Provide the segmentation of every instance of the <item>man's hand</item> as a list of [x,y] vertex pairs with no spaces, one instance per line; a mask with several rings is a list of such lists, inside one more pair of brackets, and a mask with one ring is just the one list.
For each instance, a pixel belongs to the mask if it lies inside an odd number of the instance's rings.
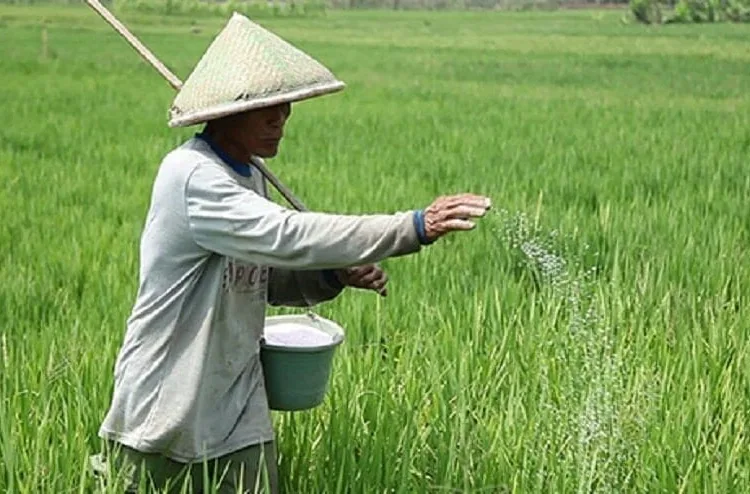
[[385,272],[378,266],[371,264],[360,266],[335,271],[342,285],[356,288],[374,290],[384,297],[387,296],[387,290],[385,286],[388,282],[388,278]]
[[424,210],[425,236],[431,242],[451,232],[472,230],[476,225],[472,219],[482,217],[491,206],[491,201],[487,197],[471,194],[461,194],[450,196],[440,196]]

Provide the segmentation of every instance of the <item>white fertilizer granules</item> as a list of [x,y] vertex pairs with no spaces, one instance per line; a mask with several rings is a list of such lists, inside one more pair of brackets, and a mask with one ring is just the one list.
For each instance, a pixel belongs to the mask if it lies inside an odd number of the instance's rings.
[[270,326],[265,330],[265,339],[267,343],[271,345],[291,347],[312,347],[330,344],[333,340],[332,336],[327,333],[303,324],[291,323],[287,322]]

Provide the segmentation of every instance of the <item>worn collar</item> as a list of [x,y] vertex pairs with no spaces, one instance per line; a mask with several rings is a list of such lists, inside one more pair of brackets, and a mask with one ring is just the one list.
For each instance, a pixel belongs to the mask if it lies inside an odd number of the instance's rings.
[[244,177],[248,177],[251,176],[251,168],[249,164],[241,162],[231,157],[223,150],[207,135],[205,131],[195,134],[195,137],[204,141],[219,158],[232,168],[235,172]]

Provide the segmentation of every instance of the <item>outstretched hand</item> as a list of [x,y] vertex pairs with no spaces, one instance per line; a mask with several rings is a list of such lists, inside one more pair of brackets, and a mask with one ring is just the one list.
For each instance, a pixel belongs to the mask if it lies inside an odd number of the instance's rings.
[[[424,235],[430,243],[453,231],[464,231],[473,229],[475,225],[473,219],[481,217],[491,208],[491,200],[487,197],[471,194],[459,194],[457,195],[439,197],[424,210]],[[388,281],[388,276],[380,267],[374,264],[369,264],[360,266],[336,270],[336,275],[344,287],[350,287],[376,291],[382,296],[387,296],[386,285]]]
[[434,241],[451,232],[472,230],[475,226],[473,219],[482,217],[491,207],[491,200],[487,197],[468,193],[449,196],[440,196],[424,210],[425,235],[429,241]]
[[373,290],[385,297],[387,293],[386,285],[388,281],[388,276],[381,268],[373,264],[358,266],[335,271],[340,282],[345,286],[369,290]]

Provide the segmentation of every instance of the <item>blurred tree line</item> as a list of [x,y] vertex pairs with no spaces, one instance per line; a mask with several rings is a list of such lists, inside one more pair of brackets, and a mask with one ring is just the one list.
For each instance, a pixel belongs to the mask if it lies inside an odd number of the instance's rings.
[[[310,5],[320,8],[343,9],[429,9],[433,10],[448,9],[488,9],[509,10],[574,8],[603,5],[614,5],[627,6],[629,0],[458,0],[99,0],[110,9],[150,11],[171,14],[210,12],[222,13],[228,10],[266,10],[275,8],[279,10],[301,10]],[[84,0],[0,0],[0,3],[21,4],[43,4],[47,3],[70,4],[81,4]]]
[[[189,15],[210,14],[223,15],[236,11],[251,16],[260,17],[268,15],[279,16],[310,16],[324,13],[326,9],[378,9],[411,10],[550,10],[566,8],[622,7],[628,9],[636,21],[648,24],[732,22],[750,22],[750,0],[101,0],[114,11],[135,11],[168,15]],[[41,4],[46,3],[81,4],[83,0],[0,0],[2,4]]]
[[668,1],[658,0],[630,0],[630,10],[637,21],[648,24],[691,23],[736,22],[750,22],[750,0],[672,0]]

